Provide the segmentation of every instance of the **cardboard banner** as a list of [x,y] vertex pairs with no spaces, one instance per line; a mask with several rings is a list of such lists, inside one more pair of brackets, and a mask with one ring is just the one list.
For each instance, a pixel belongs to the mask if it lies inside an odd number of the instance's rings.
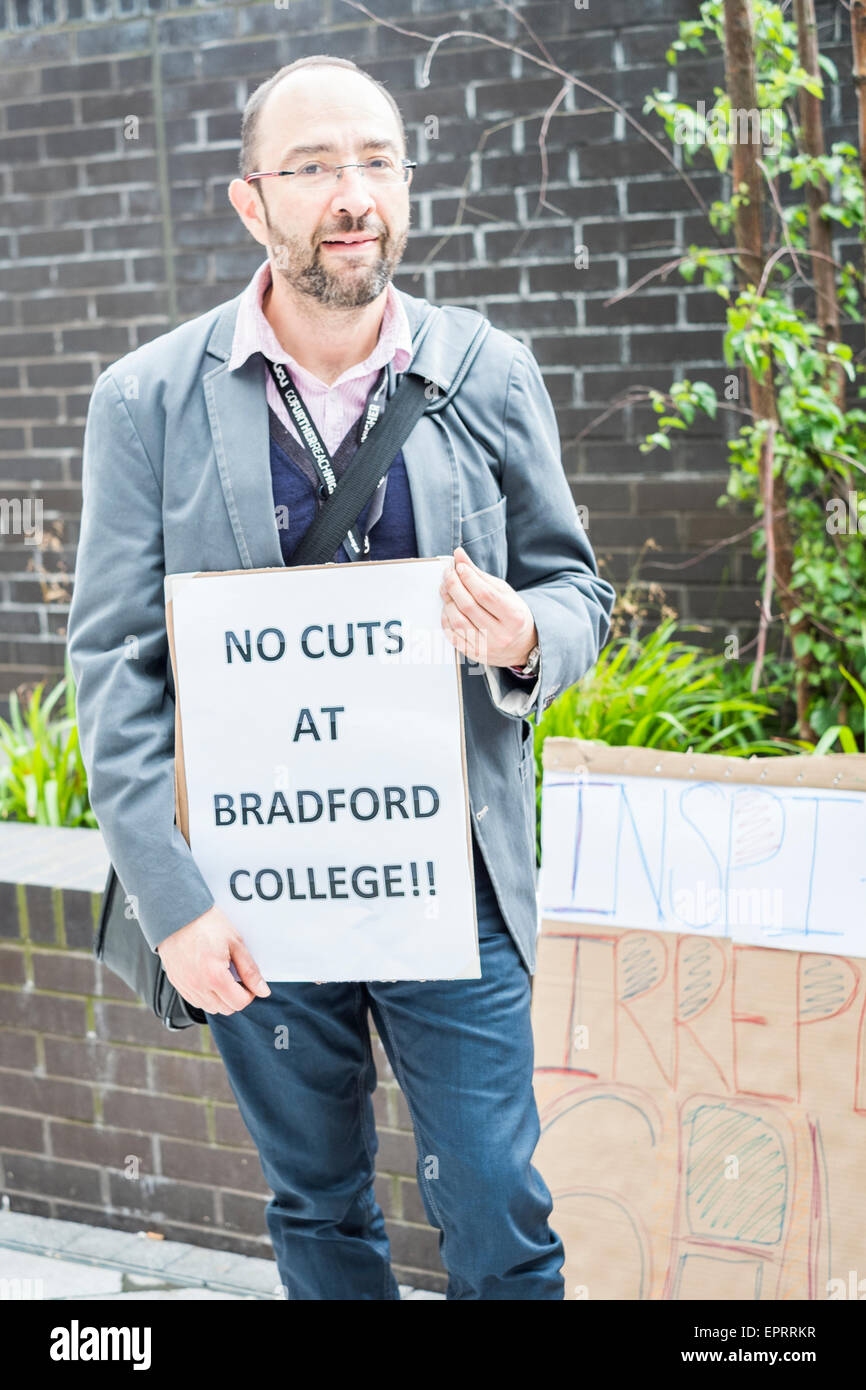
[[[552,737],[543,750],[542,926],[532,1003],[537,1097],[543,1130],[534,1160],[555,1197],[551,1224],[566,1243],[566,1299],[838,1299],[866,1297],[866,921],[860,906],[865,865],[862,802],[866,789],[866,756],[738,759],[606,747]],[[736,921],[712,905],[688,918],[709,865],[714,883],[782,895],[781,929],[772,917]],[[578,808],[562,782],[580,781]],[[608,861],[583,874],[584,856]],[[795,931],[808,947],[790,950]],[[641,909],[641,919],[631,924],[623,916]]]
[[722,755],[659,754],[650,749],[611,748],[556,737],[545,742],[542,818],[543,866],[539,881],[543,914],[558,919],[666,931],[694,931],[780,948],[863,954],[866,913],[866,756],[736,758]]
[[442,629],[439,587],[450,557],[167,575],[166,615],[177,698],[175,742],[177,821],[217,904],[238,928],[266,980],[329,981],[475,978],[480,976],[461,689],[457,653]]

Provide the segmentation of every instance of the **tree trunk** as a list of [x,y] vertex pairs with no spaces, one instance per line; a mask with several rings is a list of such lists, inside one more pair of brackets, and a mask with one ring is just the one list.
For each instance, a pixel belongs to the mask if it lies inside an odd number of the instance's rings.
[[[854,79],[858,109],[860,164],[864,187],[866,189],[866,0],[851,0],[851,26],[853,57]],[[864,239],[863,255],[864,259],[863,298],[866,302],[866,239]]]
[[[810,250],[819,254],[812,257],[811,263],[816,295],[816,317],[821,330],[823,346],[840,340],[840,319],[834,267],[831,260],[833,252],[831,227],[819,209],[829,200],[830,192],[828,182],[823,176],[817,186],[809,181],[806,185]],[[801,87],[797,93],[801,126],[800,139],[802,152],[814,158],[825,155],[821,99]],[[820,81],[814,0],[795,0],[795,17],[798,36],[798,56],[805,71]],[[838,405],[844,411],[846,376],[840,363],[833,368],[834,393]]]
[[[772,443],[778,422],[773,384],[770,370],[762,383],[747,369],[750,404],[757,421],[767,425],[761,461],[762,492],[766,528],[772,527],[772,535],[767,537],[766,554],[791,639],[794,664],[798,730],[801,738],[815,739],[808,718],[808,672],[812,664],[809,657],[798,657],[792,645],[798,632],[809,629],[805,619],[794,625],[788,616],[796,604],[791,588],[793,550],[787,506],[787,490],[783,474],[771,477],[774,453]],[[762,178],[755,146],[746,139],[733,141],[732,172],[734,192],[746,195],[747,201],[737,207],[735,217],[735,243],[738,249],[738,274],[741,286],[758,286],[765,262],[762,210]],[[724,0],[724,26],[726,85],[734,121],[738,110],[749,113],[758,111],[754,59],[754,37],[750,0]],[[752,130],[748,117],[739,126],[739,134]],[[762,625],[770,619],[765,605],[762,612]],[[772,513],[768,515],[767,501],[772,497]]]

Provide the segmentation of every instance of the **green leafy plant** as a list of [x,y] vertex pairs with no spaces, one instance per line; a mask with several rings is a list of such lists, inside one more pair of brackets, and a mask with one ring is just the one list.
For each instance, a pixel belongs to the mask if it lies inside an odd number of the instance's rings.
[[[45,696],[45,682],[37,685],[24,706],[14,691],[9,698],[9,722],[0,718],[0,818],[53,826],[97,828],[97,821],[89,805],[86,771],[81,757],[75,713],[74,681],[67,654],[64,678]],[[62,699],[62,716],[54,713]]]
[[[724,174],[738,145],[742,153],[740,182],[732,181],[730,198],[713,203],[707,218],[718,238],[729,242],[736,232],[737,245],[693,246],[675,263],[685,281],[699,280],[724,301],[727,326],[723,342],[725,363],[749,381],[751,410],[739,401],[737,377],[729,377],[723,399],[709,383],[687,379],[648,393],[659,419],[640,447],[670,449],[675,431],[687,430],[700,412],[713,419],[722,410],[743,417],[728,445],[731,476],[719,505],[746,504],[761,521],[752,531],[753,554],[760,559],[767,603],[762,621],[777,623],[778,651],[785,653],[797,706],[797,731],[810,748],[858,751],[866,742],[866,708],[851,696],[866,684],[866,497],[858,496],[858,480],[866,471],[866,367],[839,338],[844,326],[863,323],[863,272],[851,260],[837,261],[829,251],[831,230],[846,230],[860,242],[864,233],[864,188],[858,149],[841,140],[824,152],[820,112],[827,84],[839,83],[835,65],[820,53],[813,72],[802,67],[797,25],[779,4],[756,0],[750,6],[755,115],[775,133],[762,149],[741,133],[732,144],[731,125],[748,112],[732,111],[730,93],[716,86],[713,112],[693,109],[665,91],[648,94],[644,109],[661,116],[671,141],[680,145],[689,164],[704,150]],[[725,19],[736,8],[722,0],[702,0],[698,18],[681,23],[667,60],[675,66],[679,54],[725,50]],[[753,199],[769,216],[753,218],[744,232],[743,213]],[[779,603],[778,618],[768,613],[770,595]],[[752,184],[742,183],[742,169],[748,170]],[[726,81],[743,76],[730,67]]]
[[[815,748],[815,753],[825,753],[831,751],[838,742],[844,753],[856,753],[860,751],[855,737],[850,727],[843,724],[836,724],[826,729]],[[852,687],[857,695],[864,718],[866,718],[866,688],[844,667],[840,666],[839,670]]]
[[667,617],[642,640],[632,631],[616,638],[605,647],[591,672],[554,701],[535,724],[537,819],[537,852],[540,863],[540,811],[543,743],[550,736],[578,738],[609,745],[639,746],[687,753],[722,753],[743,757],[812,751],[812,744],[768,734],[767,725],[776,722],[785,687],[782,682],[769,682],[762,690],[763,700],[746,690],[749,667],[681,640],[675,615]]

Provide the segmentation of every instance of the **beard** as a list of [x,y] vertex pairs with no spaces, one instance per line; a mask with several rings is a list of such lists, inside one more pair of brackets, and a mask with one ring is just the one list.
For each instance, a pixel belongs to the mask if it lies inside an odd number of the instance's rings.
[[[408,222],[394,234],[383,223],[377,226],[362,218],[357,224],[348,216],[336,227],[319,234],[312,252],[306,239],[273,223],[265,209],[265,222],[272,236],[270,245],[275,254],[272,267],[292,288],[324,305],[337,308],[357,308],[372,302],[389,283],[400,261],[408,239]],[[368,251],[358,252],[364,262],[345,267],[336,263],[332,269],[324,262],[320,242],[328,238],[364,232],[378,235],[377,252],[372,259]]]

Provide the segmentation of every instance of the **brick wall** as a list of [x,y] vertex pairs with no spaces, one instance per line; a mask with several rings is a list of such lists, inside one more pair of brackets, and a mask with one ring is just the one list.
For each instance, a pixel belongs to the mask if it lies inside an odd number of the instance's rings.
[[[270,1193],[207,1026],[169,1033],[91,953],[100,894],[61,888],[0,882],[0,1189],[14,1211],[131,1231],[154,1230],[168,1238],[266,1258],[272,1255],[263,1207]],[[376,1192],[387,1222],[397,1281],[442,1292],[446,1282],[438,1256],[438,1233],[428,1225],[415,1175],[416,1152],[408,1110],[379,1040],[372,1034],[379,1083],[373,1097],[379,1141]]]
[[[369,20],[346,0],[291,0],[287,5],[211,3],[179,6],[159,0],[40,0],[0,0],[2,89],[0,100],[0,498],[42,500],[44,545],[0,535],[0,693],[61,668],[80,499],[80,449],[89,390],[103,367],[129,349],[238,293],[262,256],[226,200],[225,186],[235,172],[240,112],[249,91],[280,64],[315,50],[351,56],[388,84],[406,115],[411,155],[420,161],[413,186],[413,230],[398,284],[434,300],[470,303],[529,344],[541,364],[560,419],[565,465],[604,571],[621,587],[648,536],[661,547],[641,575],[662,580],[681,613],[727,630],[755,616],[754,563],[742,549],[722,548],[686,568],[671,568],[738,528],[714,506],[725,477],[725,450],[714,426],[693,433],[671,453],[639,454],[636,443],[655,418],[644,406],[616,410],[580,440],[579,433],[632,387],[666,386],[678,371],[720,382],[720,300],[673,277],[611,307],[603,301],[708,232],[689,192],[661,155],[592,95],[572,89],[550,122],[547,207],[539,207],[541,164],[537,144],[542,115],[560,86],[528,61],[480,40],[453,40],[439,52],[428,87],[419,86],[427,44]],[[693,13],[692,0],[643,0],[636,20],[634,0],[612,0],[583,9],[555,0],[519,6],[519,13],[565,68],[617,100],[639,121],[645,91],[676,82],[683,97],[712,101],[715,65],[689,57],[673,77],[663,60],[678,18]],[[370,8],[385,22],[433,36],[457,25],[538,50],[517,19],[491,0],[456,15],[444,0],[371,0]],[[846,12],[819,0],[821,45],[844,73],[850,71]],[[828,139],[853,135],[853,85],[846,84],[846,110],[829,109]],[[691,174],[707,203],[719,187],[709,160]],[[575,269],[575,246],[589,249],[589,267]],[[455,229],[463,181],[468,178],[468,205]]]

